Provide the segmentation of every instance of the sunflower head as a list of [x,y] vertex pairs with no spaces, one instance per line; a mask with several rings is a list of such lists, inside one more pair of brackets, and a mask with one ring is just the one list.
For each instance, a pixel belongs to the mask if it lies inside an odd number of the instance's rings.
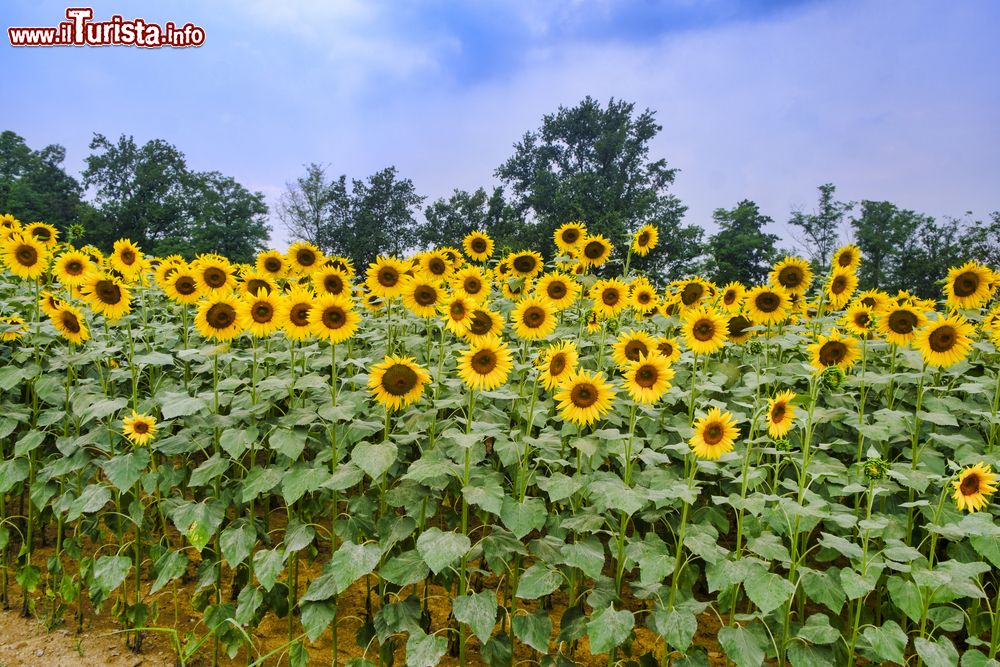
[[684,335],[686,346],[696,354],[711,354],[721,349],[724,345],[729,333],[727,319],[713,309],[706,307],[689,310],[685,313],[682,324],[682,330]]
[[390,412],[398,410],[415,402],[421,395],[425,384],[429,381],[429,373],[410,357],[389,355],[382,361],[371,368],[369,380],[369,389],[374,398]]
[[808,290],[813,278],[812,270],[808,262],[802,258],[791,256],[787,256],[773,267],[770,276],[772,283],[781,287],[791,294],[803,294]]
[[512,355],[507,345],[494,338],[490,338],[473,345],[461,354],[458,366],[459,375],[466,385],[473,389],[490,391],[502,385],[506,380],[512,366]]
[[494,247],[494,243],[491,237],[485,233],[480,231],[472,231],[463,240],[463,248],[466,254],[472,261],[479,262],[484,262],[489,259],[493,253]]
[[598,420],[610,411],[616,393],[610,384],[606,382],[602,372],[591,373],[582,370],[570,373],[560,385],[555,397],[563,419],[581,426],[586,426]]
[[973,512],[984,509],[990,503],[990,498],[997,490],[997,476],[993,473],[990,465],[979,463],[964,469],[953,483],[954,492],[952,496],[958,509]]
[[646,224],[637,231],[633,238],[632,251],[641,256],[645,256],[658,244],[658,230],[654,225]]
[[565,252],[577,249],[582,243],[587,235],[586,229],[583,223],[578,221],[574,221],[565,223],[555,230],[553,234],[553,239],[555,244],[561,251]]
[[871,483],[881,480],[885,477],[889,469],[889,462],[880,457],[869,457],[862,465],[865,478]]
[[674,372],[666,358],[654,351],[647,356],[643,356],[640,360],[627,364],[624,375],[626,389],[632,399],[638,403],[649,405],[660,399],[669,389],[674,376]]
[[791,305],[791,296],[787,290],[779,285],[762,285],[753,288],[747,292],[745,302],[745,309],[750,320],[756,325],[768,325],[777,324],[785,320],[788,316]]
[[578,362],[578,352],[575,343],[568,341],[562,341],[544,349],[539,356],[537,367],[540,372],[539,378],[545,389],[552,390],[576,370]]
[[405,262],[394,257],[384,257],[380,256],[369,267],[366,274],[366,284],[371,293],[383,299],[387,299],[401,295],[405,284],[405,274],[409,267]]
[[830,367],[837,367],[842,371],[855,363],[859,356],[856,339],[841,334],[834,330],[829,336],[821,335],[815,343],[809,345],[809,351],[812,356],[812,365],[817,371],[821,372]]
[[707,414],[697,420],[693,426],[694,432],[689,441],[692,451],[697,458],[709,460],[717,460],[724,454],[733,450],[735,440],[739,435],[739,429],[733,416],[730,412],[723,412],[717,407],[709,410]]
[[924,360],[931,366],[939,368],[952,366],[965,358],[971,350],[975,331],[973,326],[959,315],[955,314],[928,323],[917,331],[913,340],[915,347],[920,350]]
[[987,304],[992,297],[996,287],[992,273],[988,268],[973,260],[961,266],[950,268],[945,284],[944,290],[948,307],[955,309],[977,309]]
[[13,233],[0,244],[0,256],[10,272],[16,276],[25,279],[34,280],[40,278],[46,271],[49,261],[47,246],[29,234],[21,233]]
[[547,300],[534,296],[530,296],[521,300],[514,309],[511,314],[512,325],[515,333],[522,339],[533,340],[544,338],[551,334],[555,329],[557,323],[555,310]]
[[327,339],[333,344],[341,343],[351,338],[358,328],[360,318],[353,308],[353,302],[349,299],[341,296],[323,295],[316,299],[307,313],[307,317],[312,334],[319,338]]
[[580,255],[581,264],[586,267],[598,267],[607,262],[613,250],[613,246],[610,241],[601,235],[588,235],[582,243]]
[[40,222],[32,222],[24,226],[23,230],[27,236],[29,235],[50,249],[55,248],[58,240],[59,232],[54,226],[48,223]]
[[840,248],[834,253],[832,260],[832,267],[834,271],[841,270],[845,270],[855,272],[861,264],[862,255],[860,249],[854,243]]
[[131,416],[123,418],[123,434],[129,441],[138,446],[143,446],[148,444],[156,435],[156,419],[151,416],[140,414],[133,410]]
[[240,334],[244,328],[244,323],[241,314],[240,303],[234,296],[228,294],[211,296],[201,301],[195,320],[195,327],[203,337],[221,342],[231,340]]
[[286,253],[285,258],[288,265],[293,273],[300,275],[308,275],[325,265],[325,258],[321,250],[315,245],[306,241],[299,241],[291,245]]
[[792,427],[795,419],[795,407],[791,404],[795,397],[794,391],[784,391],[770,399],[767,412],[768,434],[775,439],[785,437]]

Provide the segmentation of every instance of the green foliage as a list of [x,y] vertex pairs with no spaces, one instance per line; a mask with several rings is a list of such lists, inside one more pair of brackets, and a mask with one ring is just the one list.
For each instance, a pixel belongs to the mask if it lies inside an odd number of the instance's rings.
[[802,211],[793,211],[788,223],[801,229],[803,238],[798,239],[800,245],[804,248],[815,269],[823,271],[829,266],[840,239],[841,230],[845,217],[855,205],[851,202],[841,202],[834,199],[836,188],[831,182],[818,186],[819,196],[818,207],[814,213],[806,213]]
[[756,203],[744,199],[731,210],[719,208],[714,213],[712,217],[721,230],[709,238],[708,247],[710,258],[710,275],[717,284],[723,285],[732,281],[739,281],[748,286],[765,283],[776,256],[775,244],[779,236],[764,231],[766,226],[772,223],[771,218],[761,214]]
[[9,213],[25,223],[36,221],[48,222],[64,233],[71,225],[79,222],[86,206],[82,200],[82,189],[77,180],[66,174],[62,166],[65,159],[65,150],[62,146],[54,144],[35,151],[29,148],[23,138],[11,130],[0,132],[0,214]]

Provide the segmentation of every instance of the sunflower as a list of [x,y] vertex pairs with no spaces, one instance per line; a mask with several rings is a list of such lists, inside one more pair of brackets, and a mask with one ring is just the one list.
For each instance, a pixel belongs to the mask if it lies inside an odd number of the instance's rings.
[[744,343],[752,337],[756,332],[748,330],[755,325],[750,319],[741,314],[737,314],[728,318],[728,340],[733,343],[739,345]]
[[509,263],[515,276],[529,279],[533,278],[541,272],[544,267],[544,263],[541,255],[535,251],[521,251],[510,255]]
[[55,248],[59,234],[58,230],[52,224],[41,222],[31,222],[23,227],[24,236],[30,236],[44,245],[47,249],[51,249]]
[[48,263],[48,252],[45,245],[30,235],[18,234],[12,234],[0,245],[0,256],[7,267],[15,276],[25,279],[35,280],[39,278],[45,273]]
[[743,305],[746,294],[746,289],[744,285],[736,280],[725,285],[722,289],[716,305],[728,313],[735,313],[739,312]]
[[420,271],[428,281],[442,282],[447,279],[452,271],[452,264],[444,253],[439,250],[433,250],[428,252],[422,253],[419,258]]
[[370,392],[377,401],[385,406],[387,411],[396,411],[413,403],[419,398],[430,377],[428,372],[415,362],[414,358],[391,355],[387,355],[384,360],[371,368],[369,382]]
[[675,362],[681,356],[681,349],[676,339],[671,337],[658,337],[656,341],[655,351],[669,363]]
[[987,304],[992,296],[994,290],[991,285],[992,273],[988,268],[973,260],[959,267],[954,267],[949,270],[944,289],[948,307],[955,309],[977,309]]
[[312,333],[319,338],[327,339],[331,344],[336,344],[346,341],[354,335],[360,322],[360,317],[353,309],[353,302],[349,299],[341,296],[323,295],[315,299],[307,314]]
[[808,290],[813,278],[812,270],[808,262],[801,258],[793,256],[787,256],[773,266],[770,276],[771,283],[782,287],[790,294],[803,294]]
[[309,336],[311,332],[310,310],[314,307],[315,295],[309,290],[302,286],[294,286],[285,296],[281,303],[282,307],[279,313],[279,318],[282,328],[287,336],[293,340],[303,340]]
[[163,289],[168,298],[179,304],[193,304],[200,300],[204,294],[194,272],[186,266],[178,269],[168,277]]
[[593,312],[601,319],[618,316],[628,305],[628,289],[624,282],[618,279],[603,279],[594,283],[588,295],[593,302]]
[[847,310],[841,321],[844,327],[851,333],[857,336],[867,338],[871,333],[874,326],[875,317],[874,319],[873,309],[856,301]]
[[870,308],[873,312],[877,312],[889,303],[890,299],[889,295],[880,290],[871,289],[863,292],[855,297],[855,302]]
[[493,253],[494,247],[494,242],[490,236],[483,232],[477,230],[469,233],[463,240],[463,248],[467,256],[473,261],[481,263],[487,261]]
[[679,299],[676,295],[670,295],[668,292],[661,301],[658,311],[661,316],[665,318],[670,318],[680,315],[682,308]]
[[489,295],[492,283],[482,269],[472,266],[467,266],[454,273],[451,279],[451,286],[454,291],[479,303],[483,303]]
[[586,426],[598,420],[611,410],[616,393],[611,384],[606,381],[602,372],[590,373],[584,370],[571,372],[560,385],[554,397],[564,420],[582,426]]
[[551,272],[540,278],[534,288],[536,295],[547,299],[557,311],[564,310],[573,304],[578,298],[581,291],[581,285],[571,276],[557,272]]
[[791,405],[796,396],[793,391],[783,391],[769,400],[767,416],[768,434],[774,439],[785,437],[792,428],[795,418],[795,406]]
[[694,432],[689,441],[690,445],[695,456],[701,459],[717,460],[724,454],[733,450],[735,440],[739,435],[740,431],[732,414],[728,411],[724,413],[717,407],[712,409],[706,414],[694,423]]
[[838,310],[844,307],[849,301],[857,287],[858,283],[857,275],[852,271],[845,269],[836,269],[831,272],[825,287],[826,298],[832,309]]
[[262,274],[251,270],[244,274],[239,285],[244,294],[252,296],[257,294],[262,291],[267,294],[277,292],[278,288],[273,279],[266,274]]
[[369,266],[366,276],[366,283],[371,293],[383,299],[387,299],[401,295],[404,285],[404,279],[403,274],[407,271],[408,267],[406,263],[394,257],[387,257],[379,256],[375,262]]
[[583,242],[580,255],[580,262],[583,267],[598,267],[604,264],[609,258],[613,250],[613,246],[610,241],[601,235],[588,235]]
[[90,273],[86,281],[80,286],[82,296],[94,311],[105,316],[108,320],[115,321],[131,311],[131,295],[129,289],[115,278],[99,273]]
[[471,314],[471,318],[468,330],[464,335],[471,343],[478,343],[489,337],[499,337],[502,333],[504,325],[504,320],[500,314],[486,307],[476,307]]
[[816,342],[808,346],[808,350],[812,357],[812,366],[817,370],[821,371],[828,367],[835,366],[843,370],[854,364],[859,356],[856,339],[842,335],[837,331],[832,331],[829,336],[821,335]]
[[9,213],[7,214],[0,214],[0,238],[3,238],[2,233],[10,233],[21,232],[23,228],[19,220]]
[[952,482],[955,491],[952,497],[955,501],[958,509],[973,512],[984,509],[990,502],[989,497],[997,491],[996,481],[998,477],[992,471],[990,466],[979,462],[978,464],[965,468],[960,474],[958,479]]
[[971,351],[974,327],[959,315],[953,314],[949,316],[929,323],[917,330],[913,342],[914,346],[919,350],[928,365],[939,368],[951,366],[963,360]]
[[337,269],[344,273],[349,278],[353,280],[356,273],[353,261],[349,258],[341,256],[333,256],[325,258],[324,268],[332,268]]
[[406,278],[402,292],[402,300],[405,307],[420,318],[432,318],[437,315],[439,306],[443,302],[445,295],[442,289],[437,286],[436,280],[424,277]]
[[659,302],[658,296],[655,287],[644,277],[639,277],[632,281],[629,287],[629,303],[635,312],[642,314],[649,314],[656,310]]
[[646,224],[637,231],[634,236],[631,248],[634,253],[640,256],[645,256],[658,244],[658,231],[656,227],[650,224]]
[[263,338],[270,335],[280,327],[280,318],[281,304],[283,297],[275,291],[271,292],[259,291],[254,295],[245,294],[240,303],[240,315],[249,333],[256,338]]
[[711,354],[719,350],[724,346],[728,332],[727,320],[713,309],[706,307],[691,309],[684,314],[682,325],[682,329],[687,347],[696,354]]
[[85,279],[86,275],[96,269],[87,255],[77,250],[71,249],[61,254],[53,263],[52,271],[54,276],[65,286],[79,286]]
[[452,294],[439,306],[439,310],[443,314],[446,328],[458,336],[464,336],[468,331],[472,323],[473,312],[476,308],[476,302],[460,294]]
[[131,416],[123,418],[123,433],[125,437],[135,445],[143,446],[148,444],[156,435],[156,419],[148,415],[142,415],[133,410]]
[[73,306],[64,302],[56,311],[50,314],[51,321],[58,332],[65,338],[72,343],[79,344],[89,339],[89,332],[86,326],[84,318],[81,312]]
[[444,257],[449,264],[453,269],[458,267],[464,263],[464,259],[461,252],[457,249],[449,246],[445,246],[438,249],[438,250]]
[[603,325],[603,321],[593,309],[587,315],[585,320],[586,328],[589,333],[595,333],[601,330]]
[[913,339],[916,331],[925,325],[927,319],[919,309],[907,305],[890,304],[882,309],[878,314],[877,323],[878,332],[891,344],[899,346],[908,346]]
[[561,341],[557,343],[547,347],[540,353],[536,366],[539,371],[539,379],[546,390],[555,389],[565,379],[577,369],[578,355],[576,344],[570,341]]
[[857,270],[860,265],[862,257],[860,249],[854,243],[840,248],[834,254],[831,262],[833,270],[847,270],[853,272]]
[[8,316],[6,317],[0,317],[0,341],[9,342],[19,339],[28,330],[26,325],[24,319],[18,316]]
[[997,340],[1000,340],[1000,304],[996,305],[980,323],[983,333]]
[[300,275],[307,275],[320,268],[325,264],[325,259],[319,248],[315,245],[306,241],[299,241],[291,245],[285,255],[287,263],[293,273]]
[[554,331],[557,323],[554,309],[546,299],[530,296],[520,301],[511,313],[511,318],[515,334],[521,338],[531,340],[545,338]]
[[221,341],[228,341],[238,336],[245,329],[245,324],[241,315],[240,300],[230,294],[222,294],[220,295],[212,295],[201,301],[195,319],[195,326],[199,333],[205,338]]
[[575,221],[565,223],[553,232],[553,240],[558,249],[564,253],[570,250],[576,249],[587,236],[586,229],[582,222]]
[[459,377],[472,389],[489,391],[495,389],[505,383],[512,366],[512,355],[507,345],[496,338],[488,338],[462,352],[458,364]]
[[187,263],[180,255],[172,255],[165,258],[159,259],[156,264],[153,276],[156,284],[162,289],[164,289],[171,275],[178,270],[187,267]]
[[642,357],[640,360],[631,362],[625,367],[624,374],[625,386],[629,395],[635,402],[646,405],[650,405],[658,400],[670,389],[672,380],[675,374],[667,359],[654,351],[650,355]]
[[191,269],[198,284],[199,291],[203,294],[210,295],[230,293],[237,283],[231,264],[226,259],[211,255],[201,255],[191,263]]
[[143,263],[144,257],[139,247],[130,240],[123,238],[114,243],[112,252],[107,259],[111,268],[118,272],[124,279],[130,282],[135,282],[143,270]]
[[284,255],[276,250],[267,250],[258,254],[256,258],[255,266],[258,273],[267,275],[276,280],[285,277],[288,270],[288,264]]
[[52,317],[64,303],[64,301],[50,292],[46,290],[41,292],[39,299],[39,305],[41,309],[47,316]]
[[630,363],[638,361],[656,350],[656,339],[643,331],[624,331],[620,335],[612,350],[612,358],[620,367],[624,367]]
[[747,316],[755,325],[768,325],[780,323],[788,317],[788,310],[791,305],[790,295],[783,287],[779,286],[760,285],[751,289],[747,292],[745,304]]

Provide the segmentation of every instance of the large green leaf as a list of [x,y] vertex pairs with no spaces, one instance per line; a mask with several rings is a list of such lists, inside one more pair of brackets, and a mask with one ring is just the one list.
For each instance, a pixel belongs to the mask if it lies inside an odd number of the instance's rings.
[[634,626],[634,616],[629,610],[616,611],[612,605],[594,613],[587,625],[587,632],[590,643],[591,654],[597,654],[607,652],[623,643],[630,635]]
[[766,644],[761,634],[745,626],[738,625],[733,627],[728,626],[720,629],[717,636],[719,642],[725,652],[726,656],[739,667],[760,667],[763,663],[766,655],[765,650]]
[[516,596],[523,599],[535,599],[551,593],[558,588],[562,580],[560,573],[541,563],[536,563],[523,572],[518,582]]
[[480,642],[484,644],[489,640],[496,622],[498,607],[496,594],[491,590],[478,593],[457,597],[452,600],[452,608],[455,619],[468,625]]
[[863,636],[868,642],[874,654],[878,659],[903,664],[905,663],[904,650],[908,642],[906,635],[896,622],[889,620],[880,627],[870,626],[864,629]]
[[514,616],[511,622],[514,635],[521,641],[544,655],[548,652],[548,644],[552,629],[552,621],[547,611],[543,608],[534,613]]
[[314,601],[325,601],[342,592],[361,577],[372,572],[380,560],[382,550],[376,545],[371,543],[360,545],[348,541],[343,543],[324,568],[323,573],[311,583],[301,600],[305,602]]
[[355,446],[351,453],[351,460],[363,471],[373,479],[378,480],[389,468],[395,462],[398,455],[398,448],[392,441],[384,441],[375,443],[363,442]]
[[434,574],[438,574],[467,553],[471,547],[471,543],[468,537],[459,533],[443,531],[436,527],[432,527],[423,532],[417,539],[417,549],[424,561]]

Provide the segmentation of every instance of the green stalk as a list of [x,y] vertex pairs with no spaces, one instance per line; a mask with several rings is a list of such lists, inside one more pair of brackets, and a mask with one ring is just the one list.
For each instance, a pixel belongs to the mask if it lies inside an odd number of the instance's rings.
[[[464,596],[467,592],[468,577],[467,572],[467,555],[462,555],[459,573],[459,596]],[[466,645],[467,641],[465,624],[459,623],[459,663],[462,667],[466,666]],[[466,434],[471,433],[471,427],[473,422],[476,397],[475,389],[470,389],[468,408],[466,418]],[[464,455],[463,488],[469,484],[471,468],[471,448],[466,447]],[[463,536],[468,536],[468,502],[462,492],[461,532]]]

